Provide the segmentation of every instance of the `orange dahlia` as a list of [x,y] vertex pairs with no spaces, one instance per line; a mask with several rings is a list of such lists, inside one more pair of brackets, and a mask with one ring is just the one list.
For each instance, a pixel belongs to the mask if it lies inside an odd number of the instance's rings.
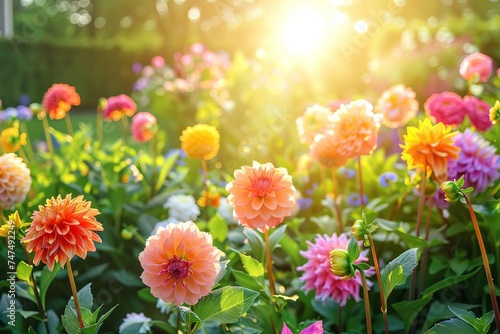
[[189,126],[183,131],[180,137],[181,147],[185,152],[188,157],[209,160],[216,156],[220,147],[220,135],[217,129],[213,126],[202,124],[198,124],[193,127]]
[[53,84],[47,91],[44,95],[43,99],[42,104],[44,108],[49,114],[50,119],[54,119],[59,120],[65,117],[66,113],[70,110],[72,105],[76,106],[80,105],[80,95],[76,92],[75,87],[64,84]]
[[292,179],[285,168],[275,168],[272,163],[261,164],[254,161],[252,167],[243,165],[242,169],[237,169],[234,173],[235,180],[230,182],[225,188],[230,194],[227,199],[228,202],[234,204],[234,216],[238,219],[240,224],[246,227],[256,228],[262,231],[275,227],[283,221],[285,217],[290,216],[295,203],[295,189],[292,183]]
[[410,120],[415,117],[418,111],[418,101],[416,98],[416,93],[410,88],[402,84],[397,84],[384,91],[377,101],[375,109],[383,115],[381,121],[386,127],[395,128],[403,126]]
[[30,171],[20,157],[13,153],[7,153],[0,156],[0,208],[5,209],[10,209],[14,206],[24,201],[28,192],[30,189],[32,181],[30,175]]
[[96,220],[95,216],[101,213],[98,210],[90,207],[91,202],[85,201],[82,195],[72,199],[70,194],[63,199],[60,195],[56,198],[47,199],[45,206],[39,206],[39,211],[34,211],[31,217],[33,221],[27,231],[27,235],[20,241],[28,243],[26,248],[28,252],[35,252],[33,263],[37,266],[41,261],[46,264],[51,272],[55,263],[59,263],[62,267],[76,255],[85,259],[88,251],[96,251],[94,241],[101,242],[100,237],[93,231],[103,231],[102,225]]
[[26,137],[27,137],[26,133],[20,133],[18,128],[14,127],[10,127],[3,130],[0,134],[0,139],[2,146],[3,151],[7,153],[16,152],[22,145],[26,145]]
[[104,104],[103,113],[104,119],[108,121],[117,121],[121,119],[124,115],[130,117],[134,115],[137,109],[136,103],[128,96],[124,94],[121,94],[117,96],[112,96],[108,98],[105,102],[102,100],[100,101],[101,109]]
[[338,138],[335,134],[330,132],[323,135],[318,135],[316,142],[311,145],[310,154],[312,159],[327,167],[339,167],[344,165],[349,157],[350,149],[342,146],[342,140]]
[[332,111],[328,108],[316,104],[311,107],[308,107],[304,114],[296,119],[296,124],[298,132],[301,142],[309,144],[313,143],[317,135],[325,132],[328,128],[330,123],[329,118],[332,114]]
[[403,136],[405,144],[399,144],[403,150],[402,155],[402,159],[407,162],[409,169],[419,169],[426,172],[427,177],[433,176],[437,183],[440,184],[447,180],[448,172],[448,159],[458,159],[460,148],[455,146],[454,142],[457,131],[452,132],[452,126],[447,126],[440,122],[434,126],[429,119],[425,118],[422,122],[420,119],[418,128],[413,126],[408,127],[407,134]]
[[151,294],[167,303],[172,303],[178,306],[184,304],[193,305],[197,303],[200,298],[209,294],[220,270],[220,251],[212,245],[212,236],[205,232],[201,232],[193,222],[170,223],[165,227],[159,227],[155,235],[148,238],[145,249],[139,255],[139,261],[144,271],[141,275],[142,282],[151,288]]
[[365,100],[360,99],[352,102],[346,105],[341,105],[337,111],[331,117],[331,128],[339,140],[339,145],[350,150],[350,157],[369,154],[376,148],[378,133],[380,126],[380,119],[382,115],[372,113],[373,106]]

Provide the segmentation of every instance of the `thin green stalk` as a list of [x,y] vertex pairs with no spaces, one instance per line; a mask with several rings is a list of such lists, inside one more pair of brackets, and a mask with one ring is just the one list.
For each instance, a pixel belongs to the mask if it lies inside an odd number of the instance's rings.
[[358,156],[358,171],[359,189],[360,199],[361,207],[364,207],[365,203],[364,202],[363,188],[362,181],[362,171],[361,156]]
[[66,266],[67,264],[67,270],[70,283],[73,296],[78,319],[80,328],[84,328],[84,324],[83,320],[79,301],[75,283],[70,261],[67,261]]
[[55,156],[53,144],[51,136],[50,137],[49,127],[46,115],[42,118],[42,122],[44,129],[44,131],[46,139],[49,152],[52,158],[53,161]]
[[20,131],[26,134],[26,143],[25,148],[26,146],[26,152],[28,157],[30,161],[35,161],[35,156],[31,143],[28,132],[25,122],[20,122]]
[[65,118],[66,125],[68,133],[72,138],[73,136],[73,128],[70,116],[68,111],[68,113],[66,113]]
[[500,313],[496,296],[495,289],[488,260],[487,254],[484,243],[478,223],[473,209],[470,201],[467,195],[463,194],[470,214],[475,232],[478,242],[481,254],[490,292],[490,295],[494,311],[495,317],[496,326],[500,331]]
[[133,231],[133,235],[143,244],[145,245],[146,243],[146,239],[134,229]]
[[103,135],[103,111],[98,108],[97,109],[97,118],[96,122],[97,132],[97,138],[99,146],[100,147],[102,147]]
[[371,320],[370,307],[368,293],[368,289],[365,274],[363,270],[359,270],[360,273],[362,278],[364,296],[364,300],[366,317],[367,334],[372,334]]
[[332,167],[332,185],[333,191],[332,189],[332,194],[334,205],[334,212],[335,218],[338,224],[338,232],[340,235],[343,231],[343,226],[342,213],[338,204],[336,192],[338,188],[338,181],[336,175],[336,169]]
[[268,274],[270,292],[271,296],[276,294],[275,287],[275,283],[274,279],[272,263],[270,246],[269,241],[269,229],[266,228],[264,233],[265,237],[266,251],[266,255]]
[[376,270],[377,280],[380,293],[381,305],[381,309],[383,316],[385,333],[388,334],[389,332],[388,326],[387,311],[387,307],[385,303],[385,301],[381,276],[376,250],[374,244],[373,238],[372,238],[371,234],[368,234],[371,250],[374,262],[375,270]]

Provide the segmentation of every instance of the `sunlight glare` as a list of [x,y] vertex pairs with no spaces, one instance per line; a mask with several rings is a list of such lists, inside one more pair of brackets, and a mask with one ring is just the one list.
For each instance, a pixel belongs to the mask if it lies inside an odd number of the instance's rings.
[[284,29],[284,42],[289,54],[294,55],[303,55],[314,52],[323,40],[326,27],[326,21],[322,13],[315,9],[310,7],[302,7],[294,10],[291,14],[286,22]]

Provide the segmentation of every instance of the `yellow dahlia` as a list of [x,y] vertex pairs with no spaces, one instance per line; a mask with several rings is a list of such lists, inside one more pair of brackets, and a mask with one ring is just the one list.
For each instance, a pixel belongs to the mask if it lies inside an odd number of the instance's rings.
[[402,159],[407,162],[409,169],[419,169],[426,172],[427,177],[433,176],[437,183],[440,184],[447,180],[448,172],[448,159],[457,159],[461,148],[455,146],[454,142],[457,131],[453,132],[451,126],[447,126],[440,122],[434,126],[428,118],[422,121],[420,119],[418,128],[413,126],[408,127],[407,134],[403,136],[405,144],[399,144],[403,150],[402,155]]
[[16,152],[22,145],[26,145],[26,133],[19,133],[19,129],[15,127],[10,127],[3,130],[0,135],[0,140],[2,144],[2,150],[6,153]]
[[27,194],[30,189],[32,181],[30,175],[30,171],[20,157],[13,153],[7,153],[0,156],[0,208],[5,209],[10,209],[14,206],[24,201]]
[[204,124],[198,124],[193,127],[189,126],[183,131],[180,137],[181,143],[181,147],[185,152],[188,157],[209,160],[216,156],[220,147],[220,135],[217,129],[212,126]]
[[8,238],[7,237],[8,235],[11,230],[11,224],[8,222],[13,222],[13,231],[17,231],[22,228],[31,224],[27,223],[23,223],[20,218],[18,211],[15,211],[15,212],[9,215],[8,217],[8,221],[4,223],[4,224],[0,226],[0,237]]

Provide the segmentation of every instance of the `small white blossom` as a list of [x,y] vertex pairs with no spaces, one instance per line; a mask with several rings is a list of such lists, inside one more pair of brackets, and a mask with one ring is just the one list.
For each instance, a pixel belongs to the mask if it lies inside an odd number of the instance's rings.
[[175,223],[176,225],[180,221],[172,217],[169,217],[168,219],[161,221],[157,222],[153,228],[151,235],[156,235],[157,231],[159,227],[165,227],[169,224],[171,223]]
[[200,213],[199,207],[197,206],[196,201],[194,197],[189,195],[174,195],[169,197],[167,201],[163,207],[169,209],[169,216],[183,222],[190,221],[195,221]]
[[238,221],[238,220],[234,218],[233,213],[234,209],[234,205],[232,203],[228,203],[226,197],[221,197],[220,199],[220,203],[217,209],[217,213],[225,220],[230,223],[235,223],[235,225]]
[[171,303],[167,303],[163,301],[163,300],[159,298],[157,301],[156,306],[156,308],[160,309],[160,310],[162,314],[166,314],[170,312],[172,309],[174,305]]
[[148,317],[147,317],[142,313],[136,314],[138,313],[131,313],[127,314],[119,328],[119,333],[123,333],[125,331],[130,327],[134,326],[134,328],[138,326],[136,325],[140,325],[141,326],[137,329],[137,333],[143,334],[149,332],[151,328],[151,323],[152,319]]

